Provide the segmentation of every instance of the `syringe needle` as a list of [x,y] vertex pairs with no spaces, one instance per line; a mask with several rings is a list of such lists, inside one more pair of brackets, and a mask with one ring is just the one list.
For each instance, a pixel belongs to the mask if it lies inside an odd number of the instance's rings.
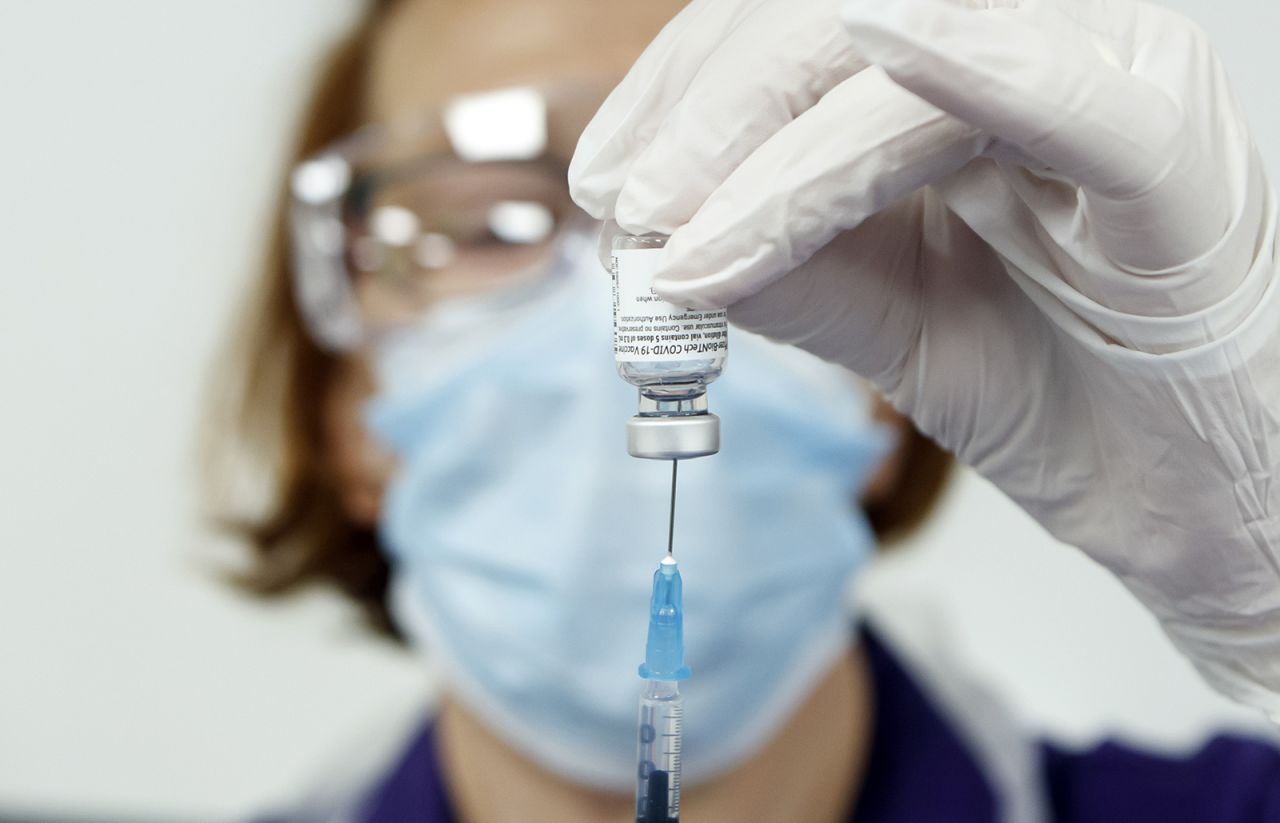
[[672,466],[671,493],[669,521],[668,548],[669,556],[673,555],[674,519],[676,498],[678,460],[672,459]]

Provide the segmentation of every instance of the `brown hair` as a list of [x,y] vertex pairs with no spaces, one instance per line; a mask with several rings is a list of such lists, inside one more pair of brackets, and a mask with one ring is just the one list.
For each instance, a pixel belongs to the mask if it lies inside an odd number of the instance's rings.
[[[210,447],[211,489],[222,510],[216,519],[232,534],[246,542],[252,551],[251,567],[235,579],[242,587],[263,595],[278,595],[310,582],[332,583],[363,607],[374,625],[385,632],[396,634],[386,603],[389,568],[373,530],[353,522],[345,513],[324,440],[322,408],[340,361],[310,341],[292,296],[287,225],[287,195],[277,205],[262,277],[252,292],[244,326],[236,331],[214,397],[230,406],[229,414],[215,415]],[[332,49],[312,91],[291,157],[296,162],[359,126],[376,29],[396,0],[377,0],[354,32]],[[890,539],[907,533],[923,520],[939,495],[951,463],[948,455],[911,428],[905,440],[905,454],[895,487],[867,509],[876,534]],[[270,473],[270,496],[263,510],[252,515],[237,514],[219,493],[227,490],[229,454],[246,456]]]

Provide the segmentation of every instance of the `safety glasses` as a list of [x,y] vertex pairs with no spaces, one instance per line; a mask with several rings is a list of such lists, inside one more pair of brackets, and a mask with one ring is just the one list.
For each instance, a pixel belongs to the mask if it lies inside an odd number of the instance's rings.
[[429,306],[451,298],[523,286],[548,275],[567,230],[586,221],[569,198],[564,172],[575,138],[604,94],[581,88],[548,90],[517,88],[459,97],[408,122],[367,127],[321,150],[298,165],[292,173],[290,219],[295,296],[310,333],[319,344],[333,350],[354,350],[419,317]]

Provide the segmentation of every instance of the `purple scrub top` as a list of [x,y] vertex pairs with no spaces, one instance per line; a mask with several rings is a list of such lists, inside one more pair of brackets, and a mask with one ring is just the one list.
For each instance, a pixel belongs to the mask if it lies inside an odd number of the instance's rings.
[[[1263,742],[1234,737],[1216,737],[1189,757],[1160,757],[1112,743],[1076,752],[1045,744],[1040,747],[1040,773],[1052,823],[1280,823],[1280,751]],[[951,725],[878,638],[865,629],[860,634],[869,662],[875,697],[875,723],[866,774],[848,823],[997,823],[1000,819],[1000,800],[975,757]],[[356,819],[365,823],[458,823],[451,808],[435,748],[434,725],[427,723],[362,801]]]

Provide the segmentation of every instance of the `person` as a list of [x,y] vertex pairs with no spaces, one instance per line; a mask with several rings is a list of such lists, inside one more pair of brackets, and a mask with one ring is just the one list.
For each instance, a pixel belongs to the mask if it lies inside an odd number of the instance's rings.
[[[723,453],[682,466],[677,552],[684,571],[689,665],[683,817],[703,821],[1256,821],[1280,819],[1280,753],[1260,742],[1221,736],[1187,757],[1163,758],[1111,743],[1082,753],[1027,739],[951,675],[904,659],[849,611],[845,587],[879,538],[908,530],[925,517],[946,474],[947,457],[842,367],[863,374],[924,430],[998,482],[1049,528],[1106,557],[1153,609],[1181,584],[1196,618],[1169,631],[1190,654],[1268,635],[1220,612],[1266,620],[1270,579],[1250,565],[1264,557],[1267,520],[1253,519],[1255,555],[1232,542],[1209,481],[1240,464],[1233,514],[1266,510],[1264,449],[1230,452],[1234,433],[1270,430],[1249,392],[1268,385],[1241,348],[1210,358],[1242,369],[1176,383],[1147,357],[1126,359],[1132,415],[1111,404],[1117,371],[1097,343],[1149,355],[1222,342],[1227,326],[1168,322],[1217,303],[1265,266],[1223,275],[1205,253],[1199,279],[1173,274],[1126,286],[1103,261],[1160,271],[1207,239],[1203,225],[1155,242],[1171,215],[1125,214],[1167,187],[1146,177],[1161,157],[1117,176],[1125,135],[1109,129],[1110,166],[1083,151],[1072,166],[1059,161],[1098,135],[1042,133],[1024,144],[966,108],[948,115],[937,80],[893,56],[935,52],[904,46],[916,6],[883,9],[899,41],[876,29],[879,11],[839,18],[836,3],[643,3],[387,0],[375,4],[322,76],[304,125],[274,246],[238,349],[236,416],[217,453],[257,458],[274,482],[271,500],[232,522],[256,552],[244,584],[266,594],[326,580],[365,606],[375,624],[431,657],[444,673],[439,710],[372,774],[280,818],[392,821],[633,820],[634,722],[648,583],[664,526],[667,475],[622,453],[622,422],[635,408],[609,352],[608,285],[575,200],[595,217],[674,236],[657,288],[684,303],[730,306],[735,329],[728,369],[713,393],[725,429]],[[1217,231],[1254,237],[1250,261],[1272,248],[1259,223],[1271,200],[1250,161],[1211,145],[1195,156],[1227,192],[1196,186]],[[1084,303],[1047,277],[1049,263],[1069,269],[1059,281],[1092,296],[1090,324],[1044,307],[1050,295],[1079,311]],[[970,41],[932,22],[955,62],[991,85]],[[1181,565],[1190,539],[1209,536],[1227,570]],[[1230,384],[1249,419],[1193,417]],[[1093,173],[1103,201],[1077,216],[1067,179]],[[1150,324],[1137,323],[1141,299],[1169,292]],[[1263,703],[1268,666],[1240,652],[1254,681]],[[964,90],[980,100],[1023,101],[973,81]],[[1242,139],[1230,123],[1199,126],[1221,138]],[[1136,445],[1129,418],[1153,427]],[[1127,520],[1101,500],[1140,508]],[[1053,246],[1085,237],[1099,247]]]

